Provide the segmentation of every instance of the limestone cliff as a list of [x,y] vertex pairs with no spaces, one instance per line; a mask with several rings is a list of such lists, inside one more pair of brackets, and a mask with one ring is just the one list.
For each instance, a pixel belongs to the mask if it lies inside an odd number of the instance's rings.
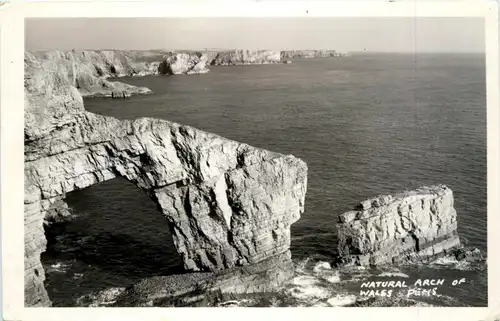
[[[164,120],[144,118],[129,122],[85,112],[80,89],[76,88],[79,70],[96,68],[93,58],[88,65],[67,53],[54,54],[54,67],[48,68],[50,58],[39,59],[26,52],[25,67],[25,194],[24,200],[25,234],[25,306],[47,306],[51,304],[43,283],[45,275],[39,258],[46,246],[43,224],[45,219],[54,215],[54,206],[69,192],[87,187],[99,182],[122,176],[143,190],[161,209],[173,232],[174,244],[188,271],[217,271],[218,280],[224,279],[223,272],[246,267],[245,284],[219,282],[217,287],[230,291],[267,290],[281,283],[291,275],[290,248],[290,226],[303,213],[307,181],[307,165],[299,159],[259,149],[192,128]],[[115,75],[146,72],[133,64],[113,62]],[[280,262],[280,268],[270,272],[271,267],[262,262]],[[261,280],[254,287],[251,282],[255,279]],[[103,65],[101,70],[110,70],[109,65]],[[228,278],[234,280],[234,271]],[[66,66],[62,61],[71,61]]]
[[57,51],[25,53],[25,64],[48,71],[52,71],[67,79],[70,85],[76,87],[82,96],[98,96],[118,98],[127,97],[133,94],[146,94],[152,92],[148,88],[129,85],[118,81],[109,81],[105,78],[129,76],[140,76],[160,74],[168,74],[175,75],[182,74],[205,73],[209,71],[206,66],[207,56],[195,53],[191,54],[156,51],[122,51],[118,50],[78,51],[74,50],[66,52]]
[[281,57],[279,51],[264,50],[235,50],[233,51],[229,51],[219,52],[215,58],[211,63],[213,65],[237,65],[260,64],[270,64],[281,63]]
[[166,57],[159,65],[158,73],[163,74],[171,75],[186,74],[194,74],[205,73],[209,71],[206,66],[208,65],[208,59],[207,55],[195,53],[196,54],[180,53],[172,53]]
[[352,211],[346,212],[339,217],[338,232],[339,241],[338,246],[339,256],[344,263],[352,263],[362,265],[375,265],[387,263],[425,261],[433,257],[444,254],[460,245],[460,241],[457,234],[457,220],[452,191],[444,185],[424,187],[416,190],[392,196],[385,195],[363,201]]
[[315,58],[338,57],[344,57],[348,55],[347,53],[341,52],[334,50],[288,50],[286,51],[281,51],[280,55],[282,60],[290,59],[294,59]]
[[334,57],[344,57],[349,54],[333,50],[292,50],[284,51],[262,50],[233,50],[231,51],[211,52],[207,53],[208,60],[211,65],[238,65],[267,64],[290,63],[290,59],[319,58]]

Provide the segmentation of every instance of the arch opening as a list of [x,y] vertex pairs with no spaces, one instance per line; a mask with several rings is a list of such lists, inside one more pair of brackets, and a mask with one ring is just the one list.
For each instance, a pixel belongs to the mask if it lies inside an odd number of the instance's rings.
[[142,191],[133,184],[122,177],[116,178],[79,190],[67,194],[64,200],[71,214],[71,219],[62,221],[51,221],[44,225],[47,242],[47,249],[41,256],[41,261],[46,272],[45,287],[54,306],[78,306],[82,297],[105,289],[127,287],[144,278],[182,273],[184,269],[181,258],[174,245],[170,224],[155,203]]

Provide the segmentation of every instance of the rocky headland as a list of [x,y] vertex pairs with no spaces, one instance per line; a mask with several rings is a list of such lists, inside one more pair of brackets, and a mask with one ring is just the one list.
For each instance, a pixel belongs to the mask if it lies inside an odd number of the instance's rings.
[[65,52],[60,51],[38,52],[26,52],[25,57],[25,63],[28,68],[33,67],[56,73],[67,79],[70,85],[76,88],[83,97],[95,96],[118,98],[128,97],[133,94],[146,94],[151,93],[150,89],[143,87],[138,87],[117,81],[110,81],[106,79],[127,76],[140,76],[162,74],[170,75],[202,73],[208,72],[207,63],[207,56],[200,54],[194,54],[153,51],[118,51],[114,50],[82,51],[73,50]]
[[184,51],[165,51],[159,50],[153,51],[97,50],[74,50],[70,51],[59,51],[25,52],[25,64],[31,66],[58,73],[66,78],[71,86],[75,87],[83,97],[99,97],[126,98],[133,94],[148,94],[152,91],[145,87],[133,86],[119,81],[107,79],[127,76],[201,74],[209,72],[208,66],[215,65],[227,66],[232,65],[246,65],[290,63],[292,58],[331,57],[343,56],[334,50],[274,51],[268,50]]
[[[80,71],[92,76],[90,83],[84,82],[93,93],[94,78],[145,73],[152,69],[121,61],[120,55],[105,58],[113,65],[103,65],[99,73],[95,67],[100,58],[82,58],[94,55],[86,53],[76,57],[61,53],[53,54],[54,63],[47,55],[41,60],[31,53],[25,53],[25,211],[25,306],[50,306],[51,302],[44,287],[45,273],[39,257],[46,247],[43,222],[56,221],[68,213],[63,203],[65,194],[121,175],[143,190],[161,209],[171,228],[175,245],[186,271],[215,273],[210,282],[203,280],[197,287],[216,288],[223,291],[263,291],[276,287],[292,275],[290,256],[290,225],[298,220],[303,211],[307,182],[307,165],[300,159],[263,150],[189,127],[163,120],[146,118],[126,122],[84,111]],[[189,292],[191,288],[183,288],[183,280],[173,293]],[[205,278],[200,273],[192,278]],[[168,297],[170,292],[160,292]]]

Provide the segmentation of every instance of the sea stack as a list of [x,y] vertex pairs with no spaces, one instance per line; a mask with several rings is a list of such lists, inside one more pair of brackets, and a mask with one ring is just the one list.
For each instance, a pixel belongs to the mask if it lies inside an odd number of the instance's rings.
[[457,232],[457,218],[452,191],[445,184],[436,186],[428,186],[393,196],[389,195],[384,195],[366,200],[358,204],[355,209],[340,215],[338,226],[338,245],[339,259],[343,264],[368,265],[373,266],[390,263],[414,262],[425,261],[446,254],[460,246],[460,242]]

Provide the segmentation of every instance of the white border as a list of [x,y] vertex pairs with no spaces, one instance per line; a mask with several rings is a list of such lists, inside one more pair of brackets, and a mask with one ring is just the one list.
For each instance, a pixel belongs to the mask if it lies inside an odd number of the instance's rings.
[[427,2],[329,1],[277,1],[251,2],[234,0],[225,2],[203,1],[136,2],[124,1],[57,3],[14,3],[9,6],[0,7],[1,92],[1,174],[3,301],[4,320],[11,320],[126,320],[175,320],[216,318],[220,320],[253,320],[261,318],[292,320],[426,320],[465,320],[469,321],[490,320],[487,315],[494,312],[487,308],[254,308],[94,308],[24,308],[24,282],[23,255],[24,251],[23,222],[23,179],[24,175],[23,124],[23,93],[24,17],[261,17],[473,17],[484,17],[486,29],[487,71],[488,195],[488,267],[489,271],[488,288],[489,307],[495,307],[500,302],[499,255],[500,234],[496,229],[499,225],[499,183],[500,173],[499,114],[498,40],[498,6],[496,2],[474,1],[452,2]]

